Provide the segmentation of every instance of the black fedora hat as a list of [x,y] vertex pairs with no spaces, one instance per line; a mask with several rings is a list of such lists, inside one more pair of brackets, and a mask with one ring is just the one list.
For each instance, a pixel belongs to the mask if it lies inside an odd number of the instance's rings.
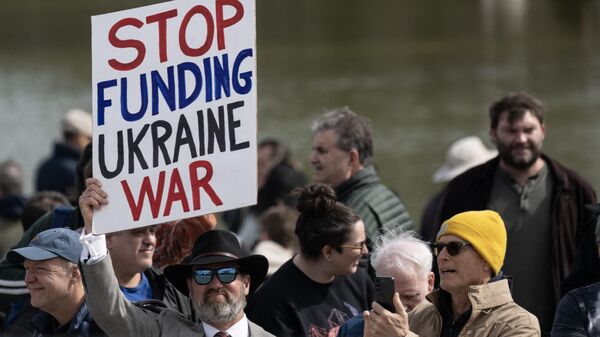
[[245,273],[250,275],[250,294],[262,283],[266,276],[268,268],[268,261],[266,257],[262,255],[255,255],[243,256],[242,250],[239,242],[233,233],[223,230],[212,230],[202,234],[196,240],[191,254],[184,258],[181,264],[169,266],[164,269],[164,273],[167,280],[179,291],[184,295],[189,296],[189,292],[187,284],[187,279],[191,277],[191,271],[192,267],[216,263],[230,262],[234,262],[240,265]]

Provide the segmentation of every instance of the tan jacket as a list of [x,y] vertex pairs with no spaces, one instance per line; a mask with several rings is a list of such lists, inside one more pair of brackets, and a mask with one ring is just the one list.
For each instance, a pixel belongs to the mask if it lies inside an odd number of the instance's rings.
[[[489,337],[516,336],[520,337],[531,336],[540,337],[540,327],[536,317],[519,306],[514,302],[510,293],[507,279],[471,287],[468,294],[472,307],[472,314],[458,336],[465,337],[469,336],[478,337]],[[427,296],[428,302],[421,304],[413,309],[409,314],[410,333],[406,336],[439,337],[442,329],[442,317],[438,309],[440,305],[440,291],[436,290]]]

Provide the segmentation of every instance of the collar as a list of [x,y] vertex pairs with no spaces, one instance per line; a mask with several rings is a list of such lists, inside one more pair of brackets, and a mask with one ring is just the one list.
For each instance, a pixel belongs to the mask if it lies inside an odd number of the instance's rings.
[[84,302],[76,314],[67,325],[60,326],[59,324],[53,316],[41,310],[32,318],[30,324],[38,331],[44,333],[63,331],[71,333],[76,332],[83,332],[83,330],[89,330],[91,318],[86,302]]
[[[507,278],[496,281],[492,281],[482,285],[471,286],[469,290],[468,295],[473,311],[478,311],[487,310],[509,303],[513,302]],[[444,290],[438,289],[426,296],[428,300],[437,307],[439,312],[443,305],[443,296]]]
[[[247,318],[244,313],[244,315],[241,320],[236,323],[228,329],[226,331],[230,336],[235,337],[249,337],[249,327]],[[212,337],[220,330],[210,325],[205,322],[202,322],[202,326],[207,337]]]
[[340,200],[344,194],[357,188],[362,185],[370,184],[379,182],[380,180],[375,169],[374,165],[368,165],[363,169],[359,171],[352,176],[347,180],[342,183],[335,188],[335,192],[339,197]]

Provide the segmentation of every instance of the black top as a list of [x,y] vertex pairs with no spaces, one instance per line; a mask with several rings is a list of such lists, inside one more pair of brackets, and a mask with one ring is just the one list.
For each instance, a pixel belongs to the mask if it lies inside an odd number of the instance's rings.
[[304,274],[290,259],[258,289],[249,300],[246,310],[249,319],[276,336],[335,336],[342,325],[349,319],[368,309],[373,297],[373,285],[366,272],[360,267],[355,274],[344,276],[338,276],[331,282],[327,284],[317,283]]

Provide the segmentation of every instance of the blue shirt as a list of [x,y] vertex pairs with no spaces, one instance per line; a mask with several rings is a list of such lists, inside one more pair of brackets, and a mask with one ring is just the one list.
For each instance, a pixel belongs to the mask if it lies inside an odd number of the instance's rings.
[[148,280],[145,274],[141,272],[141,280],[139,284],[135,287],[131,288],[119,286],[122,292],[129,301],[133,302],[137,302],[145,300],[153,299],[153,294],[152,289]]

